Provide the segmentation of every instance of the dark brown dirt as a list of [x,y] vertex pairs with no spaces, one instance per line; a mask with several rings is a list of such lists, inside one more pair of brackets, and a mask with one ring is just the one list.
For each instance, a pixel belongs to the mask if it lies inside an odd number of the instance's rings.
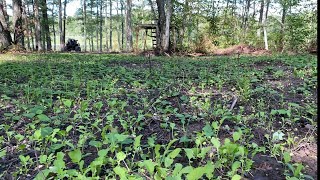
[[301,163],[304,165],[305,165],[305,173],[311,176],[315,178],[313,179],[317,179],[317,144],[313,143],[301,143],[298,147],[293,150],[293,154],[292,158],[294,162]]
[[253,158],[254,163],[253,165],[253,169],[251,173],[251,178],[250,176],[247,178],[254,180],[265,180],[272,179],[276,180],[281,179],[285,179],[283,166],[279,163],[278,163],[276,159],[269,156],[258,154]]

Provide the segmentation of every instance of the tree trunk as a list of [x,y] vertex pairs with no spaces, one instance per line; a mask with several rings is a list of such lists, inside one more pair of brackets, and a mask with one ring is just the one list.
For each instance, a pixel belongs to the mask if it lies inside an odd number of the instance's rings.
[[53,21],[52,28],[54,39],[53,38],[54,43],[54,47],[53,48],[55,52],[56,50],[56,36],[55,23],[55,19],[54,10],[55,4],[53,4],[52,11],[52,15]]
[[264,37],[265,49],[268,50],[269,50],[268,45],[267,30],[267,22],[268,12],[269,8],[270,0],[266,0],[266,9],[264,21],[263,25]]
[[103,5],[101,0],[100,5],[100,14],[99,23],[100,25],[99,26],[100,40],[99,52],[102,52],[102,41],[103,37],[102,30],[102,23],[103,19],[102,14],[102,7]]
[[110,27],[110,35],[109,33],[110,37],[110,43],[109,46],[110,44],[109,48],[110,46],[110,51],[112,51],[112,43],[113,45],[112,40],[112,0],[108,1],[110,2],[110,25],[109,23]]
[[24,35],[23,31],[22,10],[22,1],[20,0],[13,0],[13,18],[14,36],[14,44],[15,44],[19,45],[23,47],[24,45]]
[[127,51],[132,51],[133,45],[132,31],[131,22],[131,12],[132,4],[132,0],[127,0],[126,13],[126,29],[127,45]]
[[61,1],[63,0],[59,0],[59,26],[60,42],[60,51],[64,51],[64,46],[65,44],[63,36],[63,27],[62,22],[63,24],[62,19],[62,3]]
[[124,48],[124,13],[123,15],[124,4],[123,0],[120,1],[121,5],[121,50],[125,49]]
[[169,50],[169,45],[170,29],[170,25],[172,9],[172,5],[171,0],[168,0],[167,3],[167,13],[165,13],[165,5],[164,1],[160,0],[157,0],[158,14],[159,18],[158,19],[158,28],[159,30],[157,34],[157,47],[160,51],[160,53],[162,53]]
[[168,0],[167,3],[168,3],[167,6],[166,20],[166,24],[165,35],[163,42],[164,42],[163,47],[164,51],[168,51],[169,50],[170,36],[170,25],[171,21],[172,9],[172,4],[171,0]]
[[[121,35],[120,37],[121,23],[118,27],[117,25],[117,32],[118,46],[119,52],[121,49]],[[117,0],[116,5],[116,9],[117,17],[119,18],[120,17],[119,14],[119,3]]]
[[259,14],[260,12],[259,20],[259,24],[260,28],[258,29],[258,33],[257,34],[259,39],[261,37],[261,33],[263,26],[262,22],[263,20],[264,6],[264,0],[261,0],[261,5],[260,10]]
[[108,17],[107,18],[108,11],[107,4],[106,2],[105,9],[105,15],[106,13],[105,18],[105,29],[106,27],[105,31],[106,35],[105,34],[106,38],[106,51],[109,52],[108,41],[109,36],[108,35],[108,27],[107,29],[108,25],[107,27]]
[[24,36],[26,37],[27,43],[27,50],[30,51],[31,51],[29,32],[28,22],[26,9],[26,0],[24,0],[22,7],[22,16],[23,22]]
[[39,51],[43,51],[44,49],[42,42],[41,33],[41,28],[39,16],[39,4],[38,0],[34,0],[34,15],[35,31],[36,46],[36,50]]
[[84,35],[84,52],[88,51],[87,50],[87,36],[86,21],[87,18],[86,13],[86,2],[87,1],[83,0],[83,21]]
[[158,26],[157,35],[157,49],[160,50],[160,54],[161,53],[163,52],[162,41],[163,43],[163,38],[165,34],[165,23],[166,19],[165,16],[164,1],[160,0],[156,0],[158,11],[158,17],[157,28]]
[[6,48],[11,45],[12,41],[8,25],[5,16],[6,18],[6,12],[4,8],[3,4],[0,4],[0,50],[2,50]]
[[63,21],[63,32],[62,30],[63,37],[63,41],[65,47],[66,35],[66,12],[67,0],[64,0],[64,6]]
[[52,49],[50,33],[49,24],[48,16],[47,9],[48,11],[47,4],[47,0],[43,0],[41,1],[42,3],[42,11],[43,23],[45,24],[43,24],[45,37],[47,47],[47,51],[51,51]]
[[281,27],[280,34],[279,47],[279,51],[282,52],[283,52],[284,48],[284,44],[285,28],[285,20],[287,12],[287,9],[286,5],[281,5],[283,6],[282,9]]
[[96,51],[99,51],[99,23],[100,25],[99,20],[99,7],[98,3],[99,4],[97,0],[96,2]]
[[[30,28],[29,36],[31,36],[31,40],[32,48],[33,52],[35,50],[35,46],[33,30],[34,27],[32,23],[30,23],[29,25],[28,23],[29,30]],[[28,14],[30,18],[31,14],[28,4],[27,6],[27,10],[28,12],[27,11]],[[33,0],[32,3],[33,5]]]
[[182,25],[181,29],[177,30],[179,31],[179,39],[178,43],[182,48],[183,44],[184,37],[185,35],[186,23],[188,15],[189,7],[189,0],[186,0],[183,8],[183,15],[184,17],[182,21]]
[[[90,32],[90,37],[89,41],[91,42],[90,45],[90,52],[93,52],[94,51],[93,36],[93,31]],[[93,0],[90,0],[90,20],[93,21]]]

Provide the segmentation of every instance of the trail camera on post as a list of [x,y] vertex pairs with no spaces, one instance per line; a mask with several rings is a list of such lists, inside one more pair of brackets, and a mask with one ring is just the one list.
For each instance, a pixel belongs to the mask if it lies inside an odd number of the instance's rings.
[[67,51],[73,51],[80,52],[81,50],[80,44],[77,42],[79,40],[72,39],[68,39],[67,43],[64,50]]

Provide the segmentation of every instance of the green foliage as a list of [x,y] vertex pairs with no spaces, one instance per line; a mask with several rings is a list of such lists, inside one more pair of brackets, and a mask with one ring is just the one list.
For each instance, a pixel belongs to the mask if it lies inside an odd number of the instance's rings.
[[[152,61],[155,67],[151,78],[145,58],[121,55],[44,54],[39,55],[22,55],[14,58],[28,59],[22,61],[2,60],[0,64],[0,91],[4,93],[0,98],[1,125],[0,130],[0,162],[16,160],[11,167],[5,163],[0,163],[0,169],[7,171],[0,175],[1,179],[9,170],[14,178],[28,178],[29,173],[36,179],[146,179],[238,179],[247,175],[254,167],[253,158],[257,155],[270,155],[283,160],[286,170],[286,177],[306,178],[304,170],[307,166],[292,163],[292,158],[286,150],[300,143],[289,128],[295,128],[300,119],[305,118],[307,122],[316,129],[317,108],[314,101],[316,87],[316,58],[309,56],[241,57],[238,62],[230,61],[230,57],[214,57],[214,60],[200,59],[155,57]],[[285,93],[272,84],[276,73],[278,80],[287,82],[293,79],[299,83],[292,83]],[[290,79],[275,70],[280,63],[289,64],[287,73]],[[231,97],[241,95],[234,108],[230,110]],[[297,88],[304,88],[298,96],[292,96],[301,91]],[[279,60],[275,66],[273,59]],[[29,81],[22,81],[24,76]]]

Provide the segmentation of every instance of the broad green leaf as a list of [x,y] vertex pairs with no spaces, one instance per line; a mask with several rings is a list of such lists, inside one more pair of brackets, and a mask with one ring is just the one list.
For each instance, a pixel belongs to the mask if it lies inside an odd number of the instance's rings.
[[203,129],[204,132],[206,136],[210,138],[212,136],[213,136],[214,133],[210,125],[208,123]]
[[116,155],[118,161],[122,161],[126,158],[126,154],[121,151],[120,153],[119,151]]
[[88,144],[97,148],[100,148],[102,145],[103,144],[99,141],[90,140],[92,141],[88,142],[90,143]]
[[187,180],[197,180],[201,178],[205,173],[204,169],[203,167],[199,167],[194,169],[193,169],[190,171],[191,172],[187,174]]
[[37,114],[33,113],[26,113],[22,115],[26,117],[30,119],[31,119]]
[[181,174],[185,174],[190,172],[194,169],[193,168],[192,166],[186,166],[188,167],[184,167],[180,172]]
[[181,148],[176,148],[176,149],[169,153],[168,158],[169,156],[172,160],[173,159],[178,155],[179,155],[179,154],[181,150]]
[[237,161],[236,161],[232,164],[232,168],[231,168],[233,172],[237,172],[235,171],[241,166],[241,162]]
[[119,176],[121,180],[126,180],[127,179],[126,175],[127,171],[125,168],[118,166],[114,168],[113,171]]
[[180,171],[181,171],[183,166],[181,165],[183,164],[177,163],[175,165],[174,171],[173,169],[172,175],[177,176]]
[[194,153],[192,149],[188,148],[184,148],[184,150],[189,160],[193,158],[194,158]]
[[211,142],[216,149],[219,149],[221,144],[220,143],[219,139],[214,137],[212,137],[211,140]]
[[286,152],[284,152],[283,154],[284,162],[286,163],[288,163],[292,160],[291,159],[290,153]]
[[50,118],[47,116],[43,114],[39,114],[38,116],[37,114],[37,118],[41,121],[46,122],[50,122]]
[[208,179],[212,179],[214,172],[214,168],[215,168],[213,164],[214,163],[208,162],[204,168],[203,169],[205,173],[208,178]]
[[274,133],[273,132],[272,140],[275,141],[279,141],[283,140],[283,136],[286,134],[283,133],[279,130],[277,131]]
[[39,129],[35,131],[33,136],[34,136],[35,139],[38,140],[41,138],[41,129]]
[[144,161],[143,162],[143,163],[146,168],[151,175],[154,173],[154,169],[156,165],[156,163],[151,161],[152,160],[146,160]]
[[45,162],[46,164],[47,159],[47,155],[40,155],[39,159],[40,163],[44,164]]
[[52,131],[53,133],[53,128],[49,127],[43,127],[45,128],[41,128],[41,136],[44,137],[51,135]]
[[241,131],[239,132],[234,132],[233,134],[233,138],[234,142],[238,141],[241,137],[242,134]]
[[214,130],[218,130],[219,128],[218,122],[216,121],[214,121],[214,123],[213,121],[211,125]]
[[108,149],[103,149],[98,151],[98,156],[101,157],[105,157],[107,155],[108,151]]
[[69,125],[66,129],[67,134],[69,131],[70,133],[70,130],[74,127],[71,125]]
[[212,147],[204,147],[200,149],[202,150],[201,151],[197,156],[197,157],[201,157],[202,159],[205,158],[206,155],[208,151],[210,151]]
[[72,101],[68,99],[64,99],[63,102],[64,105],[69,108],[71,107]]
[[126,135],[120,134],[115,134],[115,138],[120,142],[121,142],[125,140],[130,136]]
[[301,172],[304,167],[301,163],[298,163],[296,169],[294,171],[294,176],[297,177],[299,176]]
[[53,163],[56,168],[60,169],[64,169],[66,167],[65,164],[64,160],[63,159],[65,154],[61,152],[58,152],[57,155],[56,161],[55,159]]
[[43,169],[45,170],[41,170],[36,176],[34,180],[43,180],[47,179],[48,174],[49,176],[50,170],[48,169]]
[[231,180],[241,180],[241,176],[236,174],[236,175],[233,176]]
[[166,157],[164,163],[165,163],[165,167],[168,168],[170,165],[171,167],[172,162],[173,164],[173,159],[172,159],[168,157]]
[[134,149],[137,151],[140,146],[140,142],[141,142],[142,135],[140,135],[136,137],[134,141]]
[[191,142],[190,141],[192,140],[190,139],[185,135],[181,137],[179,143]]
[[5,156],[7,151],[6,150],[2,150],[1,152],[0,150],[0,158],[1,158]]
[[82,153],[81,153],[80,149],[76,149],[68,153],[69,157],[70,157],[72,162],[75,163],[79,163],[82,157]]

